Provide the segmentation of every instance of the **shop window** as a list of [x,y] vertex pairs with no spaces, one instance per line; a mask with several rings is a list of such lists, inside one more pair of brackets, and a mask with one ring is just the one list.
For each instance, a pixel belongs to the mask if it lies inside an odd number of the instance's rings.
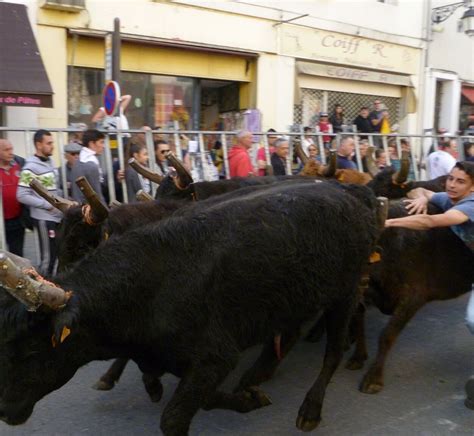
[[344,109],[344,116],[348,127],[352,126],[352,122],[359,113],[361,107],[368,106],[372,111],[373,101],[379,98],[389,111],[391,125],[398,124],[400,119],[400,98],[384,97],[373,95],[366,95],[350,93],[327,91],[308,89],[301,89],[301,103],[294,106],[294,125],[314,126],[317,121],[319,116],[319,112],[324,111],[331,114],[336,104],[342,105]]
[[[190,113],[192,105],[192,92],[193,80],[189,78],[184,78],[125,72],[121,72],[121,93],[133,96],[126,114],[131,128],[138,128],[146,124],[153,127],[172,128],[177,120],[181,129],[188,129],[190,125]],[[102,90],[104,82],[104,70],[84,68],[69,68],[69,90],[68,101],[69,123],[84,123],[91,127],[91,118],[102,104]]]

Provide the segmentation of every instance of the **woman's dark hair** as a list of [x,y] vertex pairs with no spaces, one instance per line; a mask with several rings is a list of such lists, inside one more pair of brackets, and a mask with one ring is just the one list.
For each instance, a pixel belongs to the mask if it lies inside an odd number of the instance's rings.
[[135,153],[139,153],[142,149],[146,149],[146,146],[143,144],[137,144],[133,143],[130,147],[129,156],[131,158],[133,157]]

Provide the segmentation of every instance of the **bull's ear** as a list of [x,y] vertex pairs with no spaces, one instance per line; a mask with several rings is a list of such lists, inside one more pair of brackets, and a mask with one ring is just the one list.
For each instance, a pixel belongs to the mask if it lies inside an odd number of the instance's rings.
[[53,334],[51,339],[53,347],[57,347],[69,339],[70,337],[75,331],[77,327],[77,316],[73,313],[60,313],[55,317],[54,324],[54,329]]

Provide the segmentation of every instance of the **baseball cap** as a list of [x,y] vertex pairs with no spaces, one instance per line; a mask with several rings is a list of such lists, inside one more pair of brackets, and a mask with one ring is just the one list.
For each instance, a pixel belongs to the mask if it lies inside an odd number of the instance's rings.
[[64,148],[64,151],[68,153],[80,153],[82,146],[79,144],[74,142],[70,142],[72,143],[68,143]]

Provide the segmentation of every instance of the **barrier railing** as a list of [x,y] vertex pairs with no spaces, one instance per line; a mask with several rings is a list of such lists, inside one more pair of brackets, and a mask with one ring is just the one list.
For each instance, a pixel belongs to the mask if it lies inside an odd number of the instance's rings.
[[[154,147],[154,137],[158,136],[168,139],[178,158],[182,160],[184,151],[188,153],[194,162],[200,161],[202,166],[207,164],[209,149],[206,145],[206,139],[221,142],[224,169],[222,177],[229,178],[229,170],[228,153],[237,132],[233,131],[166,130],[152,130],[130,129],[128,130],[101,130],[106,136],[106,145],[101,162],[106,178],[110,201],[116,200],[115,187],[115,181],[113,177],[113,161],[117,159],[121,170],[125,169],[128,156],[124,155],[124,143],[131,140],[128,136],[140,134],[144,135],[149,157],[149,165],[152,170],[158,171]],[[330,137],[333,149],[337,147],[344,136],[353,136],[355,141],[355,158],[358,169],[362,172],[364,147],[361,148],[361,136],[367,138],[370,146],[377,145],[386,151],[387,166],[391,164],[391,159],[389,149],[389,141],[394,140],[396,148],[396,155],[401,156],[401,139],[408,141],[410,151],[414,180],[426,179],[427,175],[425,161],[430,150],[435,149],[439,142],[448,136],[393,133],[388,135],[382,135],[374,133],[364,133],[356,134],[352,132],[332,133],[319,132],[307,134],[302,132],[251,132],[254,136],[254,145],[250,153],[255,167],[257,151],[259,144],[264,147],[266,161],[269,165],[270,155],[269,136],[284,136],[288,138],[290,149],[286,170],[289,175],[294,171],[292,163],[294,146],[297,142],[303,143],[305,139],[312,138],[318,149],[321,162],[326,165],[326,150],[324,138]],[[67,187],[67,177],[66,162],[64,156],[64,147],[68,140],[65,135],[81,133],[82,130],[71,128],[51,128],[47,130],[55,136],[59,154],[59,172],[63,187]],[[37,128],[22,128],[0,127],[0,132],[23,132],[28,156],[34,153],[33,134]],[[460,160],[464,158],[463,143],[469,141],[474,142],[474,136],[449,136],[458,142]],[[0,246],[5,248],[4,223],[2,218],[0,224]],[[123,199],[127,202],[127,191],[125,181],[121,180]],[[68,198],[67,188],[63,193],[64,198]],[[157,187],[152,183],[153,195]],[[202,177],[205,180],[205,171],[201,171]],[[186,148],[183,141],[189,141]],[[117,145],[112,148],[112,142]]]

